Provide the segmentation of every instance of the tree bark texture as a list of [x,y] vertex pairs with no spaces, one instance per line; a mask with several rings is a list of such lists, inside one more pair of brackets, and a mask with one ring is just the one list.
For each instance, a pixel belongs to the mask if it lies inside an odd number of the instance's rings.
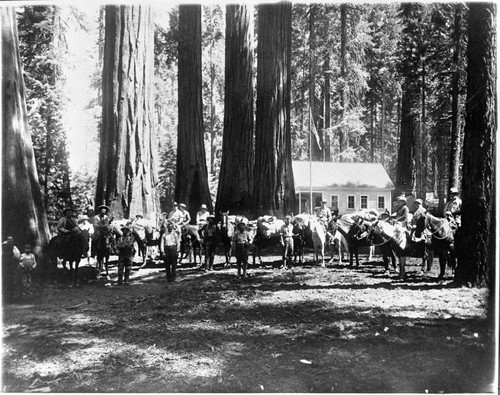
[[178,133],[176,185],[176,200],[186,204],[193,220],[194,220],[201,204],[206,204],[209,211],[213,212],[213,205],[209,190],[206,157],[204,141],[202,95],[201,32],[201,5],[186,5],[179,5],[178,75]]
[[331,116],[331,88],[330,65],[330,55],[326,52],[324,63],[324,103],[324,140],[324,161],[331,161],[331,145],[330,138]]
[[19,50],[17,27],[14,9],[7,7],[0,8],[2,32],[2,178],[2,241],[12,235],[20,251],[25,244],[30,244],[37,255],[42,271],[49,269],[49,262],[43,255],[43,248],[47,245],[49,238],[49,230],[45,208],[38,177],[31,137],[28,127],[28,123],[25,94],[25,87],[22,72],[22,67]]
[[[341,116],[340,122],[343,124],[343,120],[345,115],[346,97],[345,86],[346,82],[347,70],[347,4],[343,3],[340,6],[341,32],[341,38],[340,63],[340,75],[342,80],[342,84],[340,94]],[[340,154],[348,148],[348,136],[344,134],[345,132],[342,126],[339,132],[339,152]],[[340,161],[343,161],[342,156],[340,156]]]
[[451,141],[450,158],[449,177],[448,182],[449,186],[448,191],[449,198],[449,189],[453,187],[459,188],[460,184],[460,165],[462,146],[462,134],[460,122],[461,116],[459,109],[460,107],[460,89],[461,75],[463,71],[461,68],[462,48],[462,16],[463,4],[455,4],[454,31],[454,42],[453,67],[451,105]]
[[[316,120],[319,119],[316,107],[316,97],[315,93],[316,89],[316,53],[315,55],[316,47],[316,35],[315,31],[316,15],[316,5],[312,4],[309,7],[309,106],[311,110],[309,115],[313,118],[309,121],[314,125],[319,137],[319,141],[323,144],[320,133],[322,133],[322,129]],[[315,138],[314,137],[310,140],[312,145],[310,148],[310,152],[314,161],[323,161],[323,152],[320,148]]]
[[96,191],[96,205],[107,204],[110,208],[110,213],[117,218],[129,218],[141,213],[146,218],[155,219],[160,210],[159,206],[157,164],[157,146],[154,129],[153,87],[152,83],[153,69],[153,25],[150,7],[133,5],[107,5],[105,12],[105,33],[103,79],[103,105],[98,177]]
[[397,166],[396,193],[399,194],[403,192],[407,193],[412,192],[415,188],[415,135],[418,130],[418,107],[419,103],[418,94],[415,92],[414,85],[406,81],[403,86],[401,113],[401,129],[398,154]]
[[216,207],[216,212],[229,210],[235,214],[250,215],[252,207],[254,152],[253,87],[254,80],[251,21],[251,9],[243,5],[226,5],[226,38],[225,61],[225,108],[221,166]]
[[258,35],[259,39],[258,54],[256,123],[255,142],[254,202],[256,213],[283,216],[294,212],[295,196],[291,154],[290,105],[291,30],[291,2],[281,2],[272,4],[262,4],[258,6]]
[[495,200],[495,146],[497,121],[496,116],[496,68],[495,16],[496,6],[492,3],[470,3],[469,8],[468,47],[467,53],[468,65],[466,114],[463,151],[462,208],[462,225],[456,245],[459,249],[458,262],[455,279],[458,283],[470,283],[480,285],[489,283],[493,290],[494,277],[496,263],[490,250],[495,249],[496,237],[494,208]]

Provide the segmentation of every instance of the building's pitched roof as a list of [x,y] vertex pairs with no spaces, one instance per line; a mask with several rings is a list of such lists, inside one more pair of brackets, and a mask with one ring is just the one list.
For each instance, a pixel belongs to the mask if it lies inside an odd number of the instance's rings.
[[[395,189],[394,185],[388,175],[382,164],[378,163],[336,162],[325,162],[311,161],[312,177],[312,187],[316,189],[321,188],[358,188]],[[310,161],[293,161],[292,164],[294,176],[295,187],[302,189],[310,187]]]

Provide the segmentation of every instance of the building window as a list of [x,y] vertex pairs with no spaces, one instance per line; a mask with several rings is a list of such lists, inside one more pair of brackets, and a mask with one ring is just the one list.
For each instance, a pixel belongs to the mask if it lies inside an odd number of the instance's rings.
[[354,210],[355,208],[355,196],[353,195],[348,195],[347,198],[347,209],[351,209]]
[[368,207],[368,196],[366,195],[361,195],[360,198],[360,208],[363,209],[367,209]]
[[331,195],[330,198],[330,209],[333,211],[337,211],[338,213],[339,207],[339,196],[337,195]]
[[385,200],[385,196],[378,196],[377,203],[377,208],[380,210],[384,210],[386,207]]

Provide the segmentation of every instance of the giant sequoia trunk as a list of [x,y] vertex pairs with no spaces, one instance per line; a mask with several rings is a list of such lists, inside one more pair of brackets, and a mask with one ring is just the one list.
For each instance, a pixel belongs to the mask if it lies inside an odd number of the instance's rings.
[[226,5],[226,37],[225,60],[225,103],[224,130],[222,150],[222,158],[219,181],[216,212],[229,210],[233,213],[249,215],[252,208],[253,169],[254,161],[253,128],[253,69],[252,38],[250,26],[251,18],[251,11],[245,5]]
[[459,182],[462,135],[462,131],[460,123],[461,115],[459,110],[460,106],[460,91],[462,68],[462,14],[463,4],[455,4],[454,32],[453,72],[452,83],[452,94],[451,98],[452,102],[451,125],[451,145],[450,156],[449,179],[449,187],[459,187]]
[[259,39],[258,54],[255,152],[254,195],[255,208],[257,213],[283,216],[294,211],[295,197],[291,153],[290,106],[291,22],[291,3],[286,2],[271,4],[262,4],[258,6],[258,35]]
[[2,32],[2,176],[2,241],[11,235],[19,248],[28,243],[34,246],[34,252],[38,255],[38,259],[41,264],[40,268],[46,273],[49,268],[49,261],[44,258],[42,249],[47,245],[49,237],[49,230],[42,196],[38,179],[32,143],[28,125],[25,97],[25,87],[23,79],[14,9],[3,7],[0,9]]
[[211,212],[213,207],[208,184],[208,176],[205,151],[204,147],[202,93],[201,44],[201,5],[179,5],[178,76],[178,140],[176,182],[176,201],[186,203],[192,219],[196,219],[196,214],[201,204],[206,204]]
[[153,87],[152,83],[153,65],[153,25],[150,7],[133,5],[127,6],[107,5],[105,12],[105,33],[103,83],[103,106],[99,164],[96,194],[96,204],[108,204],[112,215],[119,218],[128,218],[139,213],[154,220],[159,210],[159,198],[156,188],[158,184],[157,167],[157,146],[153,128]]
[[406,82],[403,86],[401,113],[401,125],[399,146],[396,173],[397,173],[396,186],[396,193],[411,192],[415,190],[415,135],[418,129],[418,94],[416,94],[413,84]]
[[491,3],[471,3],[469,12],[468,43],[467,57],[468,61],[467,96],[465,130],[464,134],[462,196],[463,200],[462,213],[462,225],[459,238],[456,245],[459,250],[455,281],[461,284],[468,283],[481,285],[489,282],[493,292],[496,266],[494,249],[497,241],[496,235],[494,210],[495,198],[495,136],[497,123],[496,116],[496,82],[495,63],[496,59],[495,34],[495,5]]

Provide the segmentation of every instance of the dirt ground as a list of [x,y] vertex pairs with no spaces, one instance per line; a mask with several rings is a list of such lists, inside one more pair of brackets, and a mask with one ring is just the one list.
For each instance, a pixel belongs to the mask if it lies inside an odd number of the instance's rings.
[[[36,287],[18,303],[3,307],[3,361],[2,388],[4,392],[385,392],[449,393],[454,392],[497,392],[493,385],[493,334],[486,328],[485,311],[487,293],[485,289],[451,287],[451,271],[443,282],[437,282],[438,263],[428,275],[421,271],[419,260],[410,260],[407,281],[398,280],[396,272],[384,273],[380,256],[368,263],[363,255],[361,268],[351,268],[336,261],[322,268],[312,263],[310,253],[305,264],[288,270],[278,268],[279,256],[266,256],[262,264],[249,270],[249,278],[236,278],[236,267],[223,268],[222,257],[217,256],[215,271],[205,272],[185,263],[180,267],[176,283],[167,282],[161,262],[152,262],[142,269],[134,265],[131,285],[113,286],[116,276],[116,256],[111,263],[111,281],[103,278],[73,287],[63,284]],[[92,271],[82,263],[81,277]]]

